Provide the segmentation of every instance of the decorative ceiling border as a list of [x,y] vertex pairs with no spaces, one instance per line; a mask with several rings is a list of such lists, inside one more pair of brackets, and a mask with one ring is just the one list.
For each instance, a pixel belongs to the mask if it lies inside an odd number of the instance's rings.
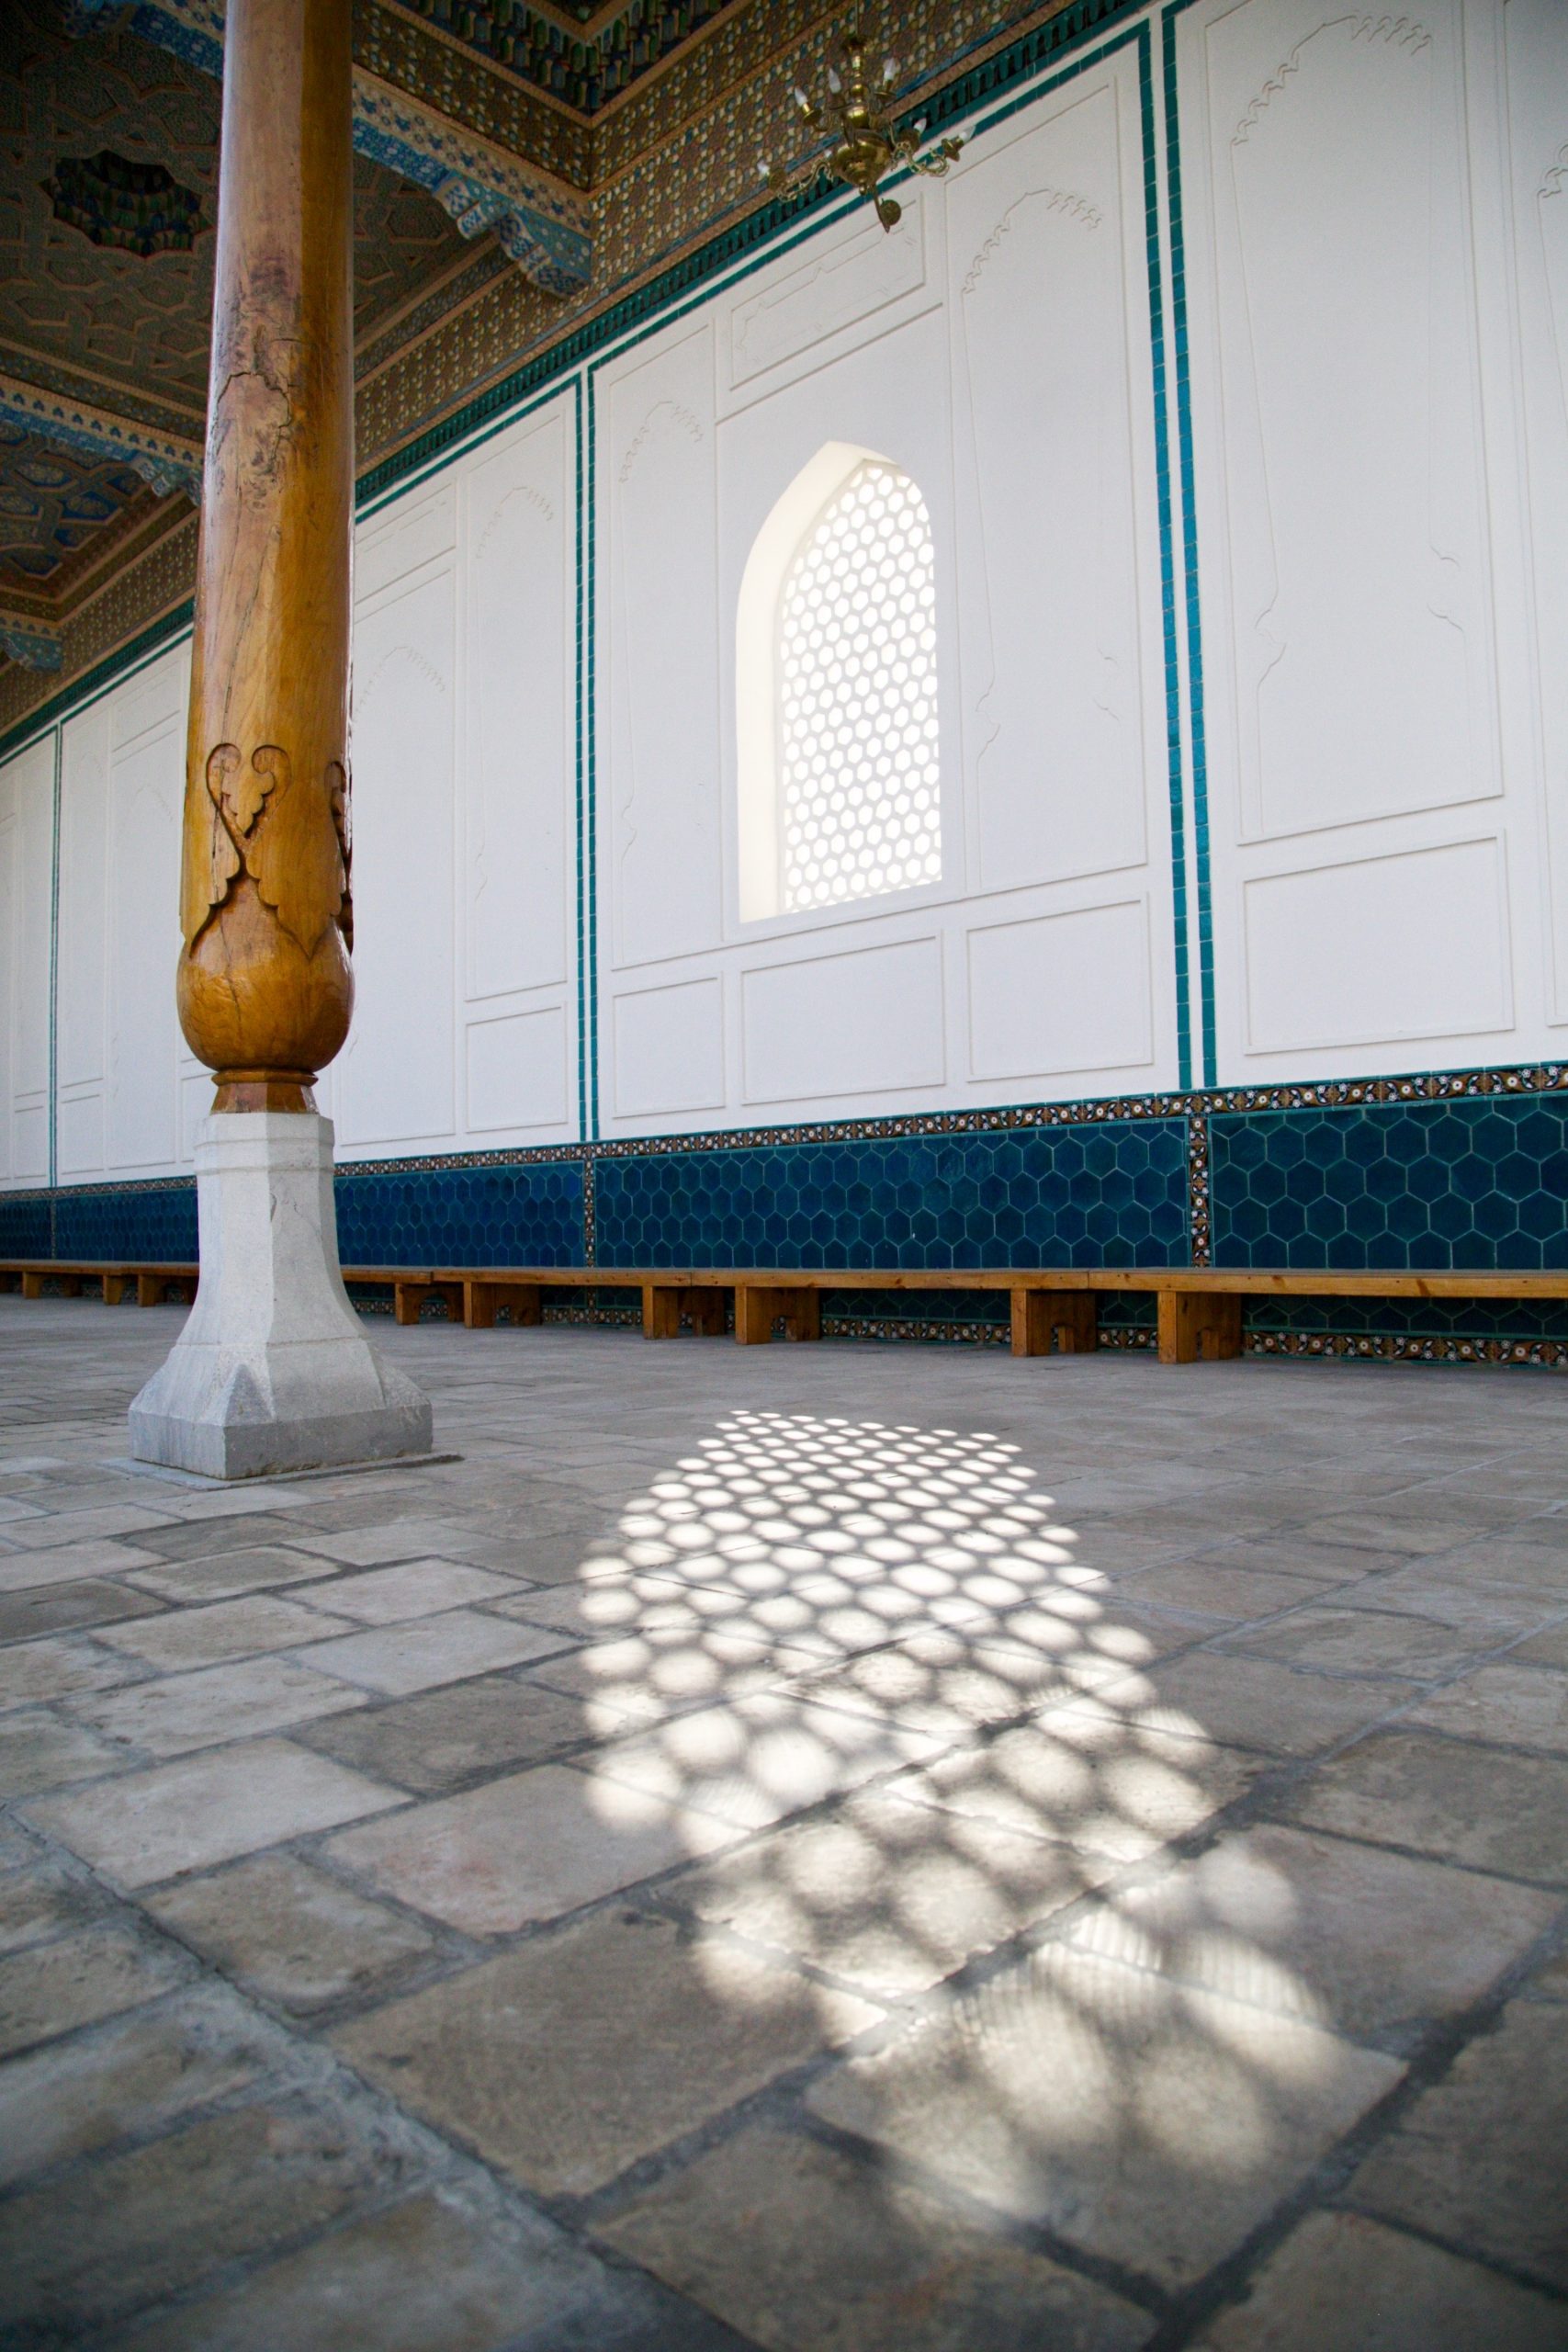
[[[353,132],[355,150],[432,194],[468,240],[493,231],[509,256],[541,288],[559,295],[579,291],[589,284],[592,260],[591,209],[582,194],[457,124],[356,64],[354,71]],[[124,17],[131,32],[220,80],[225,15],[214,0],[136,0]],[[122,0],[70,0],[65,26],[76,37],[120,17]]]
[[7,375],[0,375],[0,415],[25,425],[41,439],[98,458],[119,458],[161,497],[179,489],[195,502],[199,496],[203,452],[199,441],[170,435]]

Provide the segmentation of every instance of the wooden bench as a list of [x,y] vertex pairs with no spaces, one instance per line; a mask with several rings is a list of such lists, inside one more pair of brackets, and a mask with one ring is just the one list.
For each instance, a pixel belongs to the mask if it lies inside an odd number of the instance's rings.
[[1244,1301],[1250,1296],[1535,1300],[1568,1299],[1568,1272],[1398,1272],[1205,1269],[802,1270],[546,1268],[451,1270],[393,1277],[398,1320],[415,1322],[425,1297],[442,1295],[450,1317],[472,1328],[492,1328],[502,1306],[511,1307],[513,1322],[538,1323],[546,1289],[631,1290],[639,1294],[644,1337],[674,1338],[684,1317],[699,1333],[718,1334],[725,1329],[723,1293],[734,1292],[734,1338],[742,1345],[767,1342],[780,1321],[787,1338],[803,1340],[820,1337],[820,1298],[825,1290],[901,1294],[1000,1291],[1009,1295],[1012,1353],[1022,1356],[1089,1351],[1097,1347],[1100,1296],[1115,1293],[1154,1295],[1159,1361],[1171,1364],[1235,1357],[1242,1350]]
[[[725,1293],[734,1294],[734,1339],[744,1346],[768,1343],[780,1324],[789,1340],[819,1339],[821,1295],[828,1290],[903,1295],[999,1291],[1009,1295],[1012,1352],[1021,1356],[1088,1351],[1097,1347],[1099,1298],[1114,1294],[1154,1295],[1159,1361],[1171,1364],[1235,1357],[1243,1351],[1243,1306],[1248,1297],[1543,1301],[1568,1299],[1568,1272],[1393,1272],[1249,1269],[1005,1269],[923,1271],[558,1268],[349,1268],[344,1282],[390,1287],[397,1322],[415,1325],[428,1298],[441,1298],[449,1319],[470,1329],[491,1329],[504,1308],[516,1325],[538,1325],[546,1291],[629,1290],[637,1295],[645,1338],[673,1339],[685,1318],[699,1334],[720,1336],[726,1328]],[[118,1305],[133,1281],[139,1305],[155,1305],[172,1291],[194,1299],[198,1272],[195,1265],[0,1260],[0,1284],[19,1282],[24,1297],[40,1297],[46,1277],[78,1296],[86,1282],[101,1283],[105,1302]]]

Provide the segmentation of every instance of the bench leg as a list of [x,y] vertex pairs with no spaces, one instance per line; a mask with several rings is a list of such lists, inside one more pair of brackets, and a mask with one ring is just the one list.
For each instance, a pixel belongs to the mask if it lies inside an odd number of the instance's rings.
[[815,1340],[820,1339],[820,1293],[813,1288],[805,1288],[779,1295],[774,1309],[784,1314],[786,1337],[793,1341]]
[[21,1294],[24,1299],[37,1300],[42,1297],[43,1275],[36,1272],[24,1272],[21,1276]]
[[497,1307],[503,1306],[510,1309],[512,1326],[517,1328],[525,1326],[536,1327],[542,1323],[542,1306],[541,1287],[536,1284],[506,1284],[496,1286],[495,1295]]
[[703,1336],[722,1336],[725,1329],[724,1295],[716,1287],[694,1287],[687,1288],[681,1295],[681,1312],[690,1319],[694,1331]]
[[675,1286],[646,1283],[642,1287],[642,1327],[645,1339],[657,1340],[677,1337],[680,1328],[682,1292]]
[[117,1306],[122,1303],[129,1279],[125,1274],[106,1272],[102,1277],[102,1293],[104,1305]]
[[394,1320],[400,1326],[417,1326],[423,1299],[432,1293],[429,1285],[423,1283],[394,1282]]
[[1054,1347],[1063,1353],[1091,1351],[1097,1347],[1098,1302],[1093,1292],[1033,1290],[1021,1285],[1011,1291],[1011,1352],[1016,1356],[1047,1355]]
[[151,1307],[161,1304],[164,1295],[164,1283],[161,1276],[144,1273],[136,1276],[138,1306]]
[[467,1279],[463,1284],[463,1299],[462,1318],[466,1329],[487,1329],[494,1327],[498,1303],[497,1285]]
[[1163,1363],[1186,1363],[1200,1360],[1221,1360],[1239,1356],[1242,1346],[1242,1302],[1240,1295],[1162,1291],[1157,1294],[1158,1360]]
[[779,1290],[769,1286],[737,1284],[735,1290],[735,1339],[739,1344],[754,1345],[771,1342],[773,1319],[779,1309]]
[[72,1298],[80,1298],[83,1291],[83,1277],[75,1274],[58,1276],[63,1295]]

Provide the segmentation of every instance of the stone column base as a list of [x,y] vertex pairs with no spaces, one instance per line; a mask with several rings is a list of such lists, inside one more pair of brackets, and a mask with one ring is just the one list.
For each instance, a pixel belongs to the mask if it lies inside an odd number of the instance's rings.
[[337,1252],[331,1123],[314,1114],[237,1113],[209,1117],[199,1130],[197,1152],[201,1278],[196,1304],[169,1359],[140,1392],[130,1412],[130,1451],[134,1458],[205,1476],[231,1479],[426,1453],[432,1448],[432,1408],[426,1396],[373,1349],[344,1288]]

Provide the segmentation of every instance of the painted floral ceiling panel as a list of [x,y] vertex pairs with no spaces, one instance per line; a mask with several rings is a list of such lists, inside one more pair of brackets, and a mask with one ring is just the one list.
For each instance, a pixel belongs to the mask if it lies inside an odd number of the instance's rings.
[[45,443],[9,421],[0,417],[0,585],[35,594],[53,587],[61,571],[71,570],[106,526],[118,520],[134,505],[149,503],[152,493],[127,463],[63,451]]

